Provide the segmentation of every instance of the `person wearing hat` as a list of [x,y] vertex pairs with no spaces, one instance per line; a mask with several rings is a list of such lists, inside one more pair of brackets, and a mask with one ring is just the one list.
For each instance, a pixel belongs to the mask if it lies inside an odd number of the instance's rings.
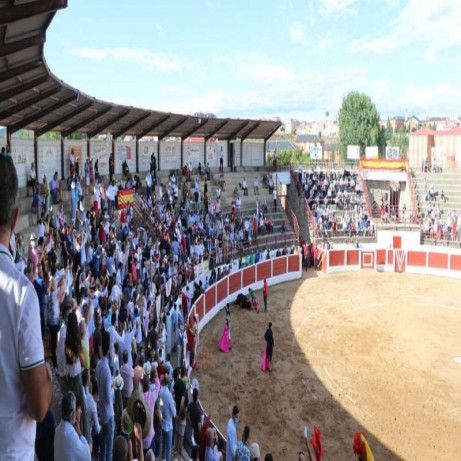
[[10,248],[19,214],[17,205],[18,187],[18,177],[12,158],[6,155],[0,155],[0,230],[0,300],[2,320],[0,324],[0,337],[2,341],[0,368],[2,391],[0,395],[1,420],[0,429],[0,459],[18,459],[29,461],[34,459],[34,444],[36,436],[36,422],[44,420],[52,401],[52,377],[49,365],[45,363],[44,351],[40,329],[39,303],[34,288],[25,275],[18,272],[15,266],[13,255],[15,247]]
[[81,408],[77,406],[77,401],[73,391],[68,391],[63,397],[61,402],[62,420],[56,429],[54,445],[54,455],[56,460],[91,461],[90,448],[87,441],[80,431],[80,426]]
[[114,415],[112,378],[109,366],[110,338],[109,334],[105,330],[102,334],[102,352],[103,356],[96,367],[96,377],[99,387],[99,404],[101,427],[101,444],[100,461],[112,461],[112,455],[114,431]]
[[252,443],[250,446],[250,457],[251,461],[259,461],[260,457],[260,449],[258,444],[256,443]]

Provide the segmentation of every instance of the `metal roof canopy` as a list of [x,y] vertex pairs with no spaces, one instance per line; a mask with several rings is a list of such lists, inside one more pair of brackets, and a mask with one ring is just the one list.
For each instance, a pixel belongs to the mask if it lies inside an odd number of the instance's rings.
[[83,133],[91,137],[101,134],[113,133],[116,137],[126,135],[134,136],[138,139],[145,136],[156,136],[160,140],[166,137],[178,137],[185,141],[189,136],[203,137],[206,141],[212,137],[227,140],[252,138],[266,140],[280,127],[281,123],[274,121],[207,118],[168,113],[114,104],[94,98],[63,82],[49,70],[44,55],[44,46],[47,29],[57,11],[67,7],[67,0],[0,0],[0,125],[6,126],[9,133],[22,129],[34,131],[38,136],[52,130],[67,136],[73,133]]

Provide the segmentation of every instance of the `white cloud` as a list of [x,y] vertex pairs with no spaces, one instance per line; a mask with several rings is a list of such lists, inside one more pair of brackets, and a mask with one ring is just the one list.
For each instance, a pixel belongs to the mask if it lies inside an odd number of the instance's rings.
[[107,54],[105,50],[100,49],[84,48],[78,48],[73,50],[72,49],[73,54],[80,57],[88,59],[101,60],[107,58]]
[[428,61],[436,61],[439,51],[461,46],[461,29],[458,24],[461,17],[461,2],[457,0],[409,0],[397,18],[389,24],[388,30],[374,37],[364,37],[351,43],[349,49],[354,52],[369,51],[376,54],[382,54],[391,52],[403,46],[414,45],[424,45],[422,52]]
[[113,48],[77,48],[71,51],[76,55],[88,59],[101,60],[110,59],[140,65],[149,69],[154,69],[161,72],[179,71],[192,66],[187,62],[183,62],[178,58],[174,56],[170,56],[163,54],[156,54],[145,48],[139,47],[117,47]]
[[326,51],[330,50],[333,45],[333,36],[331,32],[332,31],[328,31],[318,39],[317,47],[317,51],[321,54],[325,53]]
[[304,27],[301,23],[296,23],[291,26],[289,30],[290,35],[293,41],[298,42],[302,41],[303,40],[305,35]]
[[322,12],[326,14],[341,14],[352,11],[351,7],[359,0],[319,0],[320,7]]

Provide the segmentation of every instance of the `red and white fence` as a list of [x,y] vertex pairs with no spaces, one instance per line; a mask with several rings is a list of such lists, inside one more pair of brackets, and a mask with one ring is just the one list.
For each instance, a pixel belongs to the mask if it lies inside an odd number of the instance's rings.
[[383,249],[379,248],[371,249],[361,249],[350,248],[344,249],[324,250],[322,257],[321,270],[326,273],[331,273],[349,271],[355,271],[365,269],[371,269],[382,272],[402,272],[453,277],[456,278],[461,278],[461,252],[447,248],[442,249],[428,248],[423,248],[415,250],[395,249]]

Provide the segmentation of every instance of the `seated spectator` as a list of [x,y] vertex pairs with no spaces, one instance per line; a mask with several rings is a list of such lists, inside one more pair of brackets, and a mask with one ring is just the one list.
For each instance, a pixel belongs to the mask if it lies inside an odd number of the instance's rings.
[[62,420],[56,429],[54,445],[54,456],[56,460],[90,461],[91,458],[90,449],[87,441],[80,431],[80,427],[81,407],[77,405],[76,397],[72,391],[69,391],[63,396],[61,405],[62,415]]
[[245,196],[249,195],[248,194],[248,189],[247,182],[244,176],[242,183],[241,182],[241,187]]

